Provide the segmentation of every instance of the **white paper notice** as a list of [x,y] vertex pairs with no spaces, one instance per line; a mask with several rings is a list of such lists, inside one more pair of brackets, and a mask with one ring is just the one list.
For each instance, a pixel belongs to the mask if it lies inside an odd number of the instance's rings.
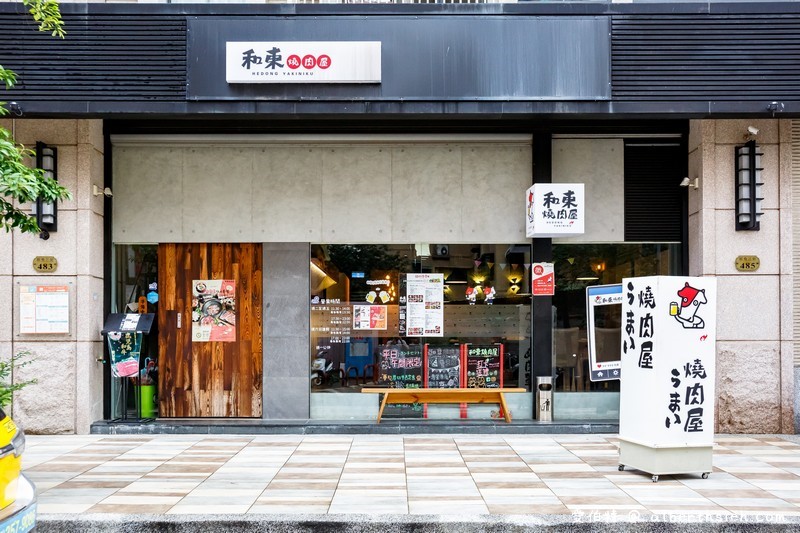
[[428,336],[443,337],[444,299],[444,279],[443,274],[407,274],[407,285],[406,292],[407,296],[406,335],[410,337],[419,337]]
[[20,333],[27,334],[69,334],[69,288],[65,286],[20,286]]

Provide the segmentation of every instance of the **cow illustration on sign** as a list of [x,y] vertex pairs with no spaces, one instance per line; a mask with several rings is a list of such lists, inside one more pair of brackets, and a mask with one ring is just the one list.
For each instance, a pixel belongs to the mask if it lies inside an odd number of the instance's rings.
[[692,287],[687,282],[683,288],[676,293],[681,297],[680,305],[676,302],[671,302],[670,307],[670,313],[685,329],[700,329],[704,328],[704,320],[697,313],[700,305],[707,303],[707,299],[705,295],[705,290]]

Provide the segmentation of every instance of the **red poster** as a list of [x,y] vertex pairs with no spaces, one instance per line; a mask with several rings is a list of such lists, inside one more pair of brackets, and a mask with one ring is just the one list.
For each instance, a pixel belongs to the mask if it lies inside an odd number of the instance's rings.
[[534,263],[531,270],[532,274],[532,292],[533,296],[550,296],[554,295],[555,284],[554,273],[554,267],[553,263]]

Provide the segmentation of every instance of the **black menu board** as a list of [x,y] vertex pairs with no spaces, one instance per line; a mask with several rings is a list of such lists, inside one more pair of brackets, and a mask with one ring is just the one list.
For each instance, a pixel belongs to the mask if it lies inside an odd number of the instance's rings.
[[[422,347],[418,345],[411,346],[399,345],[380,345],[379,350],[379,384],[392,388],[421,388],[423,384],[423,360]],[[390,404],[385,407],[383,418],[420,418],[423,414],[423,408],[421,404]]]
[[427,388],[459,388],[461,384],[461,351],[460,346],[427,346],[426,384]]
[[392,345],[392,346],[379,346],[379,384],[394,388],[421,388],[423,383],[423,360],[421,346],[414,346]]
[[466,364],[467,388],[502,388],[502,345],[496,344],[494,345],[467,345],[466,352]]

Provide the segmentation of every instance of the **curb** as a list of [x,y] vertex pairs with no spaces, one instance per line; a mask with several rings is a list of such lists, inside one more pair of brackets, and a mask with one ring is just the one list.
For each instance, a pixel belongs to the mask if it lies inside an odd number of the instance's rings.
[[367,515],[362,514],[344,515],[283,514],[279,515],[143,515],[113,514],[43,514],[38,517],[36,533],[66,532],[103,533],[165,532],[249,533],[268,531],[276,533],[336,532],[369,533],[437,533],[456,532],[460,533],[561,532],[590,531],[594,533],[616,532],[645,533],[678,532],[682,533],[707,532],[757,532],[800,531],[800,517],[784,517],[766,514],[747,516],[717,514],[711,515],[700,514],[660,515],[633,517],[626,514],[604,514],[594,521],[589,513],[581,516],[569,515]]

